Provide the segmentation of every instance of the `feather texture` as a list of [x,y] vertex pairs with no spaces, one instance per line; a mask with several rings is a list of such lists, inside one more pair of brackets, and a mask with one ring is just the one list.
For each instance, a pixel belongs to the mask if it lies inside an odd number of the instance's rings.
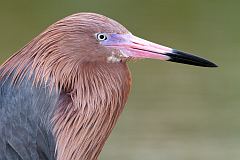
[[126,29],[118,23],[106,17],[97,14],[87,13],[80,13],[68,17],[57,22],[48,28],[5,62],[1,67],[0,78],[1,91],[0,98],[1,117],[0,122],[3,127],[0,131],[0,140],[4,145],[0,147],[0,156],[10,157],[9,159],[41,159],[74,160],[78,159],[85,160],[96,160],[105,142],[113,128],[126,102],[130,88],[131,82],[131,78],[125,61],[118,63],[108,63],[107,58],[111,51],[99,45],[94,36],[97,32],[118,33],[129,33]]
[[39,160],[37,159],[46,160],[54,160],[55,140],[52,132],[53,128],[52,124],[50,123],[55,109],[54,106],[56,106],[58,99],[58,94],[53,92],[50,93],[48,88],[44,86],[32,86],[31,80],[25,79],[22,80],[22,83],[17,86],[12,85],[13,74],[11,74],[7,77],[4,77],[0,82],[0,147],[0,159],[3,160]]

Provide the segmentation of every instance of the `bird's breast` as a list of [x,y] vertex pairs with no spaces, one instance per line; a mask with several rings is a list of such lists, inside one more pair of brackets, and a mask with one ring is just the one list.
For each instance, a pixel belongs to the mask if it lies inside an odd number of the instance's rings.
[[58,109],[54,115],[53,119],[54,123],[54,132],[56,136],[57,146],[57,159],[60,160],[80,159],[87,159],[96,160],[107,138],[111,132],[127,100],[131,84],[131,77],[126,64],[118,64],[106,63],[104,64],[86,64],[79,74],[75,85],[71,92],[60,98],[58,105]]

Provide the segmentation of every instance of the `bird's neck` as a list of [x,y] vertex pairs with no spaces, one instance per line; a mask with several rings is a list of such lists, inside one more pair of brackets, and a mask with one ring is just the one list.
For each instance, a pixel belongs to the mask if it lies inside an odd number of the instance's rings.
[[[53,131],[53,135],[55,135],[57,160],[96,160],[103,147],[105,142],[113,128],[126,102],[130,88],[131,82],[130,74],[125,63],[90,62],[88,63],[72,63],[69,58],[66,61],[64,57],[51,56],[55,52],[49,51],[50,57],[43,57],[48,54],[40,52],[34,46],[35,43],[31,43],[19,52],[6,61],[0,68],[2,68],[2,73],[0,74],[0,78],[13,72],[15,72],[13,79],[13,83],[21,83],[25,76],[29,76],[33,78],[33,85],[42,84],[38,86],[49,85],[50,90],[55,89],[61,93],[57,106],[53,106],[56,111],[52,117]],[[36,53],[31,50],[36,50]],[[34,48],[29,51],[29,49]]]
[[77,77],[73,76],[75,84],[67,84],[73,88],[68,89],[67,93],[63,92],[60,98],[56,112],[53,118],[54,128],[54,133],[56,137],[57,160],[75,160],[79,159],[84,160],[96,160],[103,147],[105,142],[112,130],[126,102],[130,88],[131,80],[126,64],[119,64],[97,63],[93,64],[91,63],[83,65]]

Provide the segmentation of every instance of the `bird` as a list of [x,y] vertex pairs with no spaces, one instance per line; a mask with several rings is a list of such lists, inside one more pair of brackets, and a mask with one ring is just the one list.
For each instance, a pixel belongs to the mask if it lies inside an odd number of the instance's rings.
[[80,12],[64,18],[51,25],[8,59],[0,66],[0,160],[97,160],[102,149],[116,123],[127,101],[132,82],[131,75],[127,65],[129,61],[147,58],[180,63],[204,67],[218,67],[215,63],[194,55],[145,40],[134,35],[118,22],[107,17],[96,13]]

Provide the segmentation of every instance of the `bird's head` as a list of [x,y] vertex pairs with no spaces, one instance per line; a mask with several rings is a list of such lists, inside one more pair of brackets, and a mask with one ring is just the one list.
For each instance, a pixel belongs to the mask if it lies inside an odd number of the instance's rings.
[[132,34],[123,26],[117,22],[111,19],[101,15],[93,13],[80,13],[68,17],[54,24],[54,28],[61,30],[65,34],[61,44],[62,48],[61,50],[65,53],[71,53],[76,60],[93,61],[105,61],[109,63],[118,63],[125,62],[126,59],[132,59],[130,58],[138,59],[149,58],[188,64],[192,65],[208,67],[217,67],[214,63],[199,57],[179,51],[174,49],[150,42],[146,40],[137,37]]
[[[55,23],[49,27],[20,50],[1,66],[6,70],[2,74],[11,73],[15,67],[17,71],[16,75],[17,79],[21,79],[29,72],[29,76],[34,74],[36,82],[44,80],[46,82],[50,79],[48,78],[55,79],[54,82],[61,80],[65,83],[68,79],[72,85],[69,75],[75,77],[74,75],[87,67],[86,63],[90,64],[91,67],[94,64],[112,64],[106,66],[111,66],[115,64],[125,64],[126,61],[130,59],[139,59],[148,58],[187,64],[206,67],[214,67],[218,66],[209,61],[202,58],[167,47],[136,37],[123,26],[117,22],[111,19],[101,15],[93,13],[79,13],[67,17]],[[90,63],[92,62],[101,62],[99,63]]]

